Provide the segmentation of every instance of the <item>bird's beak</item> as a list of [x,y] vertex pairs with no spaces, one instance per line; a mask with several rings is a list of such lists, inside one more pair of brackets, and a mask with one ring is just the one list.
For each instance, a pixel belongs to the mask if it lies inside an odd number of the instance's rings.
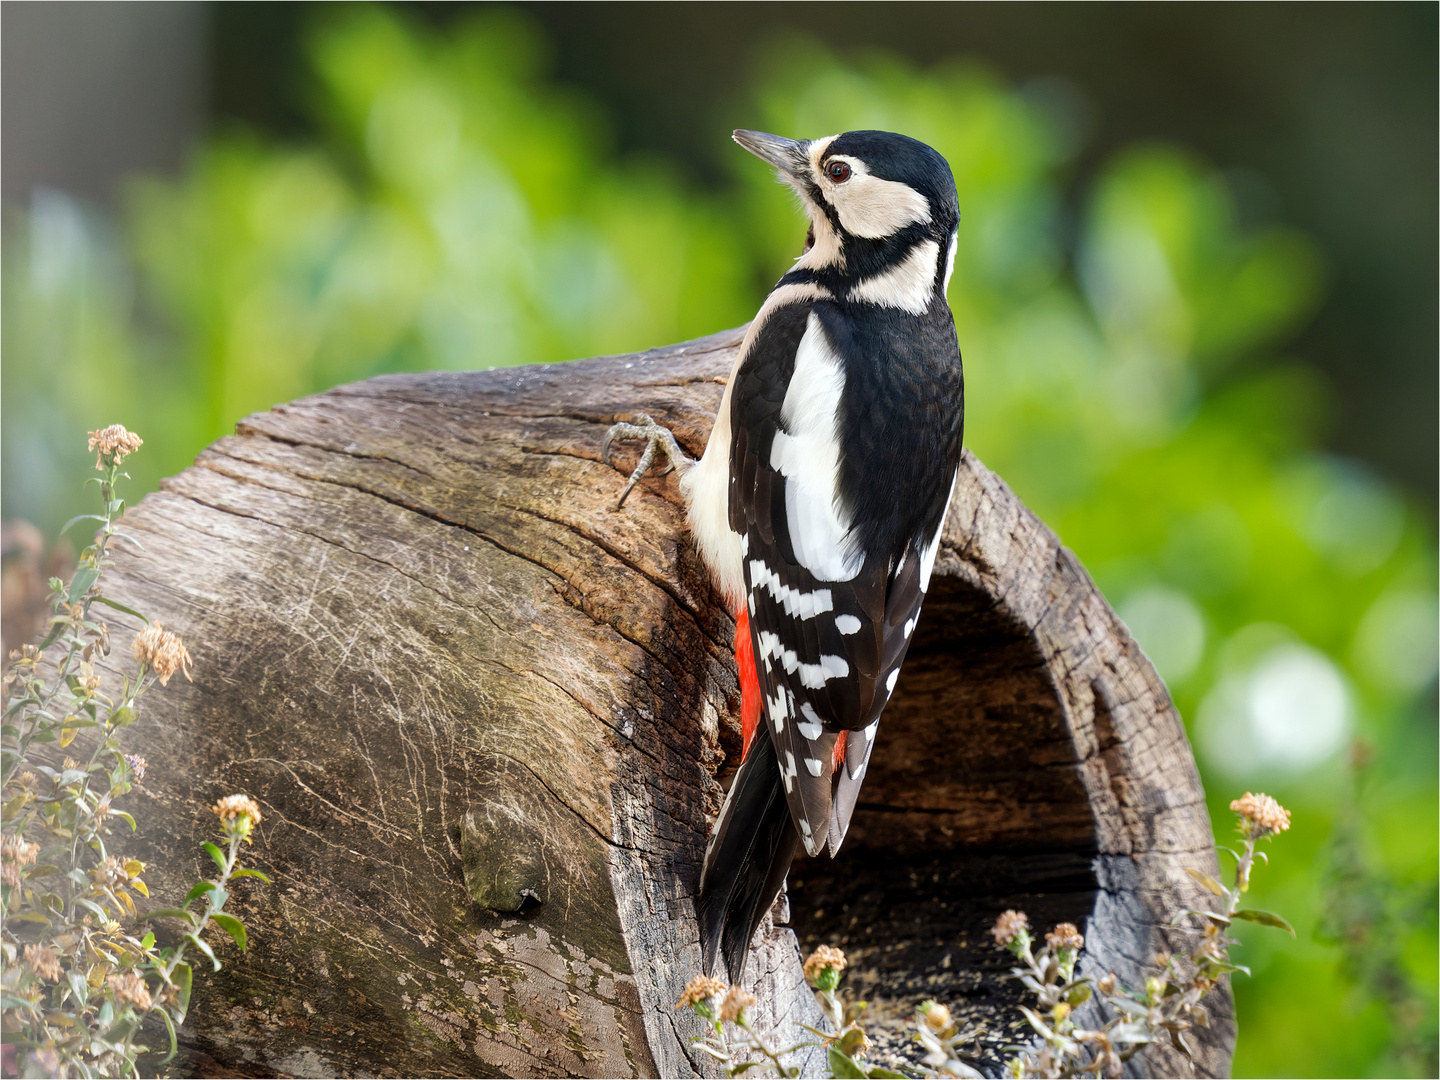
[[740,146],[778,169],[788,177],[799,180],[803,178],[809,166],[808,153],[809,141],[794,140],[762,132],[740,129],[733,132],[733,138]]

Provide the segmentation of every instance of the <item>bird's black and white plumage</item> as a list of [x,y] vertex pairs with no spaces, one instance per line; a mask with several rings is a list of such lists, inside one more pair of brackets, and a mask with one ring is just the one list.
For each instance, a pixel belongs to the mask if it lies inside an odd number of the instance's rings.
[[692,529],[702,558],[750,632],[761,695],[760,727],[724,803],[707,851],[698,906],[706,972],[722,950],[732,980],[740,982],[751,935],[775,899],[798,844],[810,855],[837,851],[847,831],[885,707],[893,691],[927,589],[960,456],[963,421],[963,377],[953,321],[945,295],[954,259],[959,214],[953,177],[945,160],[930,147],[903,135],[864,130],[805,142],[737,130],[735,141],[775,167],[797,193],[811,221],[806,250],[773,289],[742,342],[705,454],[681,477]]

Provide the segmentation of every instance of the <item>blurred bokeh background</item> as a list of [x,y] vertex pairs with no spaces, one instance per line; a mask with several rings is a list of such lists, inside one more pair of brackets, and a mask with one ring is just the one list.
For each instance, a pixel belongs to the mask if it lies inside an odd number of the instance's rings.
[[1296,813],[1254,895],[1296,923],[1299,940],[1242,927],[1237,1076],[1436,1075],[1437,891],[1437,8],[1433,5],[597,5],[25,4],[3,4],[3,512],[7,527],[6,608],[84,501],[85,431],[121,421],[147,440],[131,463],[138,497],[249,412],[378,372],[548,362],[669,343],[744,322],[799,247],[804,228],[790,199],[727,135],[737,125],[804,137],[869,126],[903,131],[934,144],[953,163],[964,217],[951,296],[969,379],[967,441],[1078,553],[1166,678],[1190,728],[1222,843],[1232,796],[1263,788]]

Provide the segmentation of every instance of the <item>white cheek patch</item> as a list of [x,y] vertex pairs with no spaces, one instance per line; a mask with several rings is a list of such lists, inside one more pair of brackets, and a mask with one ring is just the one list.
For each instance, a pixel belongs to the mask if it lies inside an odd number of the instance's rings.
[[795,259],[796,268],[816,270],[833,267],[843,271],[846,263],[843,243],[823,212],[807,202],[806,209],[814,233],[814,242],[810,249]]
[[837,413],[846,382],[841,360],[829,345],[817,316],[812,313],[797,351],[794,369],[781,410],[781,420],[786,430],[775,432],[770,455],[770,466],[785,477],[786,524],[797,561],[819,581],[850,581],[862,570],[865,556],[850,539],[851,523],[838,498],[840,461]]
[[887,180],[868,174],[861,163],[851,161],[852,173],[849,179],[839,184],[826,184],[827,194],[835,208],[843,229],[852,235],[870,239],[880,239],[893,235],[911,224],[931,222],[931,214],[928,200],[921,193],[901,182]]
[[902,262],[878,275],[864,279],[850,291],[850,298],[904,310],[912,314],[923,314],[928,308],[934,295],[940,249],[934,240],[925,240],[915,246]]

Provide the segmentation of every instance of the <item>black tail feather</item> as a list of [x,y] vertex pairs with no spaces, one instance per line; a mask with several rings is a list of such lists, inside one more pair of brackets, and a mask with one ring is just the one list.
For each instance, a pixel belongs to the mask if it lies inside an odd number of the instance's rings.
[[774,746],[765,733],[757,733],[749,755],[740,767],[716,825],[706,856],[697,906],[705,974],[713,973],[717,956],[722,950],[731,982],[739,984],[743,978],[751,938],[779,892],[797,849],[798,838],[785,797]]

